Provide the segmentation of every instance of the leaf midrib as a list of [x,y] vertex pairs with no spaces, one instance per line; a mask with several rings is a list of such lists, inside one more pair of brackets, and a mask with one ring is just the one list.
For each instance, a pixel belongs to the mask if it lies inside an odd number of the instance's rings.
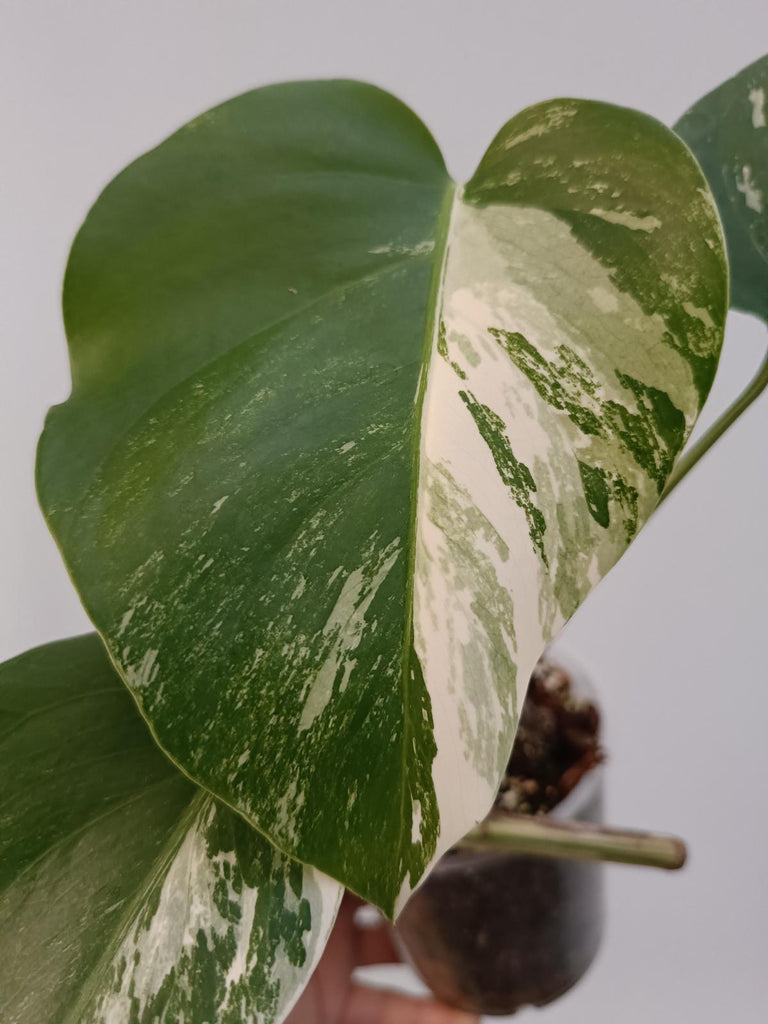
[[139,801],[149,792],[173,781],[178,781],[178,776],[174,773],[142,787],[141,791],[113,805],[101,813],[93,816],[77,828],[67,832],[48,845],[0,890],[0,898],[11,890],[24,876],[38,865],[47,857],[67,842],[80,836],[112,815]]
[[[439,329],[445,274],[448,260],[450,232],[456,208],[461,199],[461,189],[449,177],[437,225],[435,252],[440,254],[439,260],[435,259],[428,303],[421,358],[422,368],[415,400],[415,411],[411,456],[411,502],[408,533],[408,561],[406,573],[405,611],[400,673],[402,690],[403,712],[400,783],[400,849],[402,854],[404,841],[411,841],[411,834],[404,828],[406,800],[410,798],[407,767],[408,747],[410,736],[410,671],[411,649],[413,643],[414,585],[418,523],[419,485],[422,440],[424,431],[425,400],[431,359],[435,348],[435,333]],[[393,918],[395,901],[393,897],[392,906]]]
[[[25,713],[16,718],[8,729],[0,734],[0,745],[18,729],[30,721],[45,714],[70,704],[89,699],[92,697],[107,694],[115,695],[115,687],[111,686],[83,692],[64,699],[47,704],[38,708],[34,711]],[[12,717],[15,712],[7,711],[5,713]]]

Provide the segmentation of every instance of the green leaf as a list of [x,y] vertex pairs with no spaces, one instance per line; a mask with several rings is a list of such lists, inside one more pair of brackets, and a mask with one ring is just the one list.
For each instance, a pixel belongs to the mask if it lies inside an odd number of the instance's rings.
[[279,853],[238,816],[182,776],[158,751],[97,637],[90,635],[41,647],[0,666],[0,1017],[6,1024],[212,1022],[239,1024],[282,1021],[311,974],[334,920],[341,887]]
[[190,774],[298,859],[317,866],[393,915],[434,860],[488,812],[510,750],[527,680],[541,650],[620,555],[652,510],[709,389],[720,349],[727,299],[727,273],[718,221],[698,166],[675,135],[644,115],[599,103],[558,100],[524,111],[502,129],[464,192],[449,180],[437,147],[417,118],[390,95],[356,82],[313,82],[269,87],[235,98],[193,122],[124,171],[96,202],[74,244],[65,282],[64,307],[75,384],[69,401],[51,411],[39,450],[38,485],[43,508],[91,617],[162,747]]
[[731,271],[731,303],[735,307],[755,314],[768,322],[768,57],[766,55],[702,98],[675,124],[675,130],[693,150],[712,188],[723,223]]

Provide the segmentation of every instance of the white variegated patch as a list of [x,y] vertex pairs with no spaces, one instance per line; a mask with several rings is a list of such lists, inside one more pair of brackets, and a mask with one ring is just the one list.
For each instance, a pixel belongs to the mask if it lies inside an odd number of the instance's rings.
[[[433,778],[442,816],[436,857],[485,816],[492,804],[508,757],[529,676],[541,652],[588,593],[622,553],[639,520],[643,522],[658,500],[658,488],[639,464],[628,465],[625,447],[612,431],[593,437],[580,430],[566,410],[552,408],[496,339],[498,334],[522,335],[552,367],[566,357],[588,383],[573,399],[585,412],[601,418],[607,402],[637,415],[639,397],[621,383],[616,371],[657,390],[686,396],[685,429],[689,430],[698,411],[690,364],[669,345],[662,316],[646,316],[634,297],[618,288],[609,270],[581,245],[564,222],[547,211],[516,206],[481,208],[455,202],[442,297],[442,323],[435,335],[423,416],[414,599],[414,641],[432,701],[437,747]],[[611,523],[605,528],[589,517],[577,459],[581,458],[622,479],[638,493],[631,511],[617,497],[611,500]],[[530,507],[523,507],[515,498],[469,408],[486,409],[501,446],[531,473]],[[626,214],[611,219],[632,230],[654,231],[657,219]],[[538,543],[532,539],[531,522],[540,516],[544,528]]]
[[748,97],[750,103],[752,107],[751,119],[753,128],[757,129],[766,127],[766,93],[764,87],[758,87],[749,90]]
[[302,689],[303,708],[298,727],[300,733],[311,727],[314,722],[324,711],[332,697],[335,682],[340,675],[339,692],[344,693],[356,661],[351,655],[358,645],[366,626],[366,614],[379,588],[400,556],[399,543],[397,537],[380,552],[373,555],[370,562],[356,568],[348,575],[322,632],[327,652],[321,665],[306,681]]
[[[84,1013],[84,1019],[113,1024],[198,1019],[201,1008],[210,1004],[215,1014],[210,1020],[235,1024],[278,1024],[288,1014],[315,969],[336,916],[342,887],[308,866],[298,871],[299,883],[290,880],[291,865],[274,849],[272,870],[249,884],[244,878],[235,849],[212,852],[211,845],[218,810],[209,797],[202,800],[186,834],[151,889],[122,941],[103,968],[109,981]],[[276,870],[285,874],[281,901],[275,901],[275,892],[262,893],[262,888],[274,887]],[[215,978],[215,995],[201,990],[200,977]]]

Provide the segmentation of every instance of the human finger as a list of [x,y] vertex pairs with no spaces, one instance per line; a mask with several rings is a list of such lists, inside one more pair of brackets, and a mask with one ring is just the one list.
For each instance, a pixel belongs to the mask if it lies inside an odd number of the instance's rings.
[[449,1008],[433,1001],[415,998],[398,993],[367,988],[362,986],[353,985],[350,989],[343,1011],[340,1024],[480,1024],[477,1016]]
[[356,929],[354,940],[354,957],[356,966],[390,963],[399,963],[401,959],[394,944],[389,927],[385,923],[379,926]]

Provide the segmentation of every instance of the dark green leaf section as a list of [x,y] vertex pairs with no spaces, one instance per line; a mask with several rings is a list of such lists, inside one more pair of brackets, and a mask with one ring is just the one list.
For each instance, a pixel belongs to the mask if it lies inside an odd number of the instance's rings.
[[449,364],[460,379],[465,380],[468,376],[455,360],[451,360],[448,353],[447,339],[445,322],[441,319],[438,329],[437,348],[437,354]]
[[97,637],[90,635],[42,647],[0,666],[0,1019],[6,1024],[109,1022],[113,1024],[169,1024],[180,1021],[235,1023],[277,1021],[316,961],[317,929],[324,919],[302,866],[281,856],[244,821],[189,782],[161,755]]
[[[69,401],[51,411],[39,448],[38,485],[42,505],[88,611],[163,748],[186,772],[240,811],[284,849],[317,866],[391,911],[405,872],[418,872],[434,851],[438,818],[431,773],[434,743],[415,744],[430,704],[419,673],[410,679],[408,587],[414,445],[420,410],[415,403],[443,239],[453,189],[436,146],[420,121],[396,99],[372,87],[350,82],[304,82],[255,90],[199,117],[118,176],[91,210],[72,248],[63,301],[75,384]],[[420,809],[421,835],[412,846],[412,791]]]
[[[330,294],[342,296],[350,284],[401,264],[428,238],[447,183],[442,157],[427,130],[408,108],[385,92],[353,81],[289,82],[249,92],[201,115],[119,174],[90,211],[73,244],[64,282],[63,305],[73,379],[73,397],[53,414],[61,430],[47,433],[43,451],[64,455],[72,471],[43,481],[52,502],[64,504],[81,496],[82,487],[114,445],[167,392],[256,334],[303,313],[319,316],[313,305]],[[79,443],[70,444],[76,426]]]
[[[187,810],[195,789],[148,741],[148,731],[110,665],[99,639],[93,635],[39,648],[0,666],[0,758],[2,762],[2,808],[0,820],[0,885],[4,890],[21,874],[91,821],[110,816],[122,820],[156,814],[161,827],[147,847],[154,851],[167,837],[166,820],[173,822]],[[140,797],[151,794],[145,807]]]
[[702,406],[711,385],[720,351],[714,326],[724,322],[729,297],[723,281],[721,248],[709,204],[700,202],[705,182],[697,165],[683,154],[679,139],[642,113],[625,109],[616,117],[617,108],[606,104],[563,100],[528,108],[500,130],[466,188],[465,199],[476,204],[509,203],[549,210],[568,224],[575,238],[608,269],[617,288],[634,297],[645,315],[661,317],[666,327],[665,341],[689,362]]
[[713,191],[724,227],[730,265],[731,305],[768,320],[768,56],[759,59],[697,102],[675,125],[675,130],[691,148],[698,159]]
[[[661,492],[677,455],[681,449],[686,435],[685,417],[666,393],[619,371],[614,371],[616,379],[632,398],[631,406],[601,398],[598,380],[581,358],[566,345],[557,346],[557,359],[550,362],[531,345],[521,333],[491,328],[489,332],[531,382],[545,402],[554,409],[564,411],[583,434],[615,439],[656,484],[657,490]],[[629,487],[625,482],[621,489]]]
[[623,405],[613,402],[605,402],[603,409],[608,429],[613,431],[623,446],[656,484],[660,495],[677,455],[682,448],[687,433],[684,415],[674,404],[667,393],[625,374],[616,372],[618,381],[635,399],[636,412],[631,412]]
[[546,565],[547,559],[544,547],[544,536],[546,529],[546,522],[533,497],[537,488],[529,467],[516,458],[506,433],[504,421],[488,406],[477,401],[474,395],[463,390],[458,393],[470,413],[481,435],[491,452],[501,480],[509,490],[514,500],[525,514],[531,541]]
[[598,400],[598,383],[590,369],[578,355],[566,345],[557,346],[557,360],[551,363],[520,333],[507,331],[491,327],[488,331],[532,383],[541,397],[555,409],[565,411],[577,427],[586,435],[599,435],[603,433],[603,424],[599,407],[591,408]]
[[601,526],[606,529],[610,526],[610,500],[615,500],[620,508],[627,542],[631,541],[638,529],[638,493],[635,487],[625,481],[620,475],[611,473],[599,466],[592,466],[577,459],[584,495],[590,515]]
[[610,516],[609,503],[611,495],[605,470],[597,466],[593,467],[577,459],[585,497],[590,514],[597,523],[605,529],[610,525]]

